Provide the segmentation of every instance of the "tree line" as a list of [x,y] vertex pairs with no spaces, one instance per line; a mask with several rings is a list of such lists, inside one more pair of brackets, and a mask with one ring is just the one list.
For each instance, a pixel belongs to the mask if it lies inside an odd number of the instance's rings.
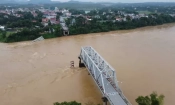
[[0,41],[3,42],[9,43],[12,42],[17,42],[22,41],[33,40],[41,36],[43,36],[45,39],[58,37],[62,36],[63,32],[62,34],[61,26],[60,25],[56,25],[54,26],[49,26],[42,28],[35,28],[33,29],[25,28],[18,32],[13,33],[8,35],[7,36],[6,31],[1,30],[0,33]]
[[[90,21],[88,21],[83,17],[79,17],[75,18],[76,22],[73,24],[70,23],[72,22],[67,22],[68,26],[69,26],[69,30],[71,35],[83,34],[92,33],[101,32],[105,32],[117,30],[133,29],[146,26],[151,26],[160,25],[166,23],[170,23],[175,22],[175,17],[169,16],[171,15],[163,14],[159,14],[161,15],[156,14],[152,14],[147,17],[142,17],[138,19],[132,19],[129,17],[125,18],[128,20],[126,21],[122,21],[108,20],[104,20],[94,19]],[[71,19],[68,20],[71,21]]]
[[20,17],[15,16],[2,13],[0,13],[0,23],[1,25],[5,25],[7,29],[8,28],[21,28],[25,27],[30,28],[36,26],[44,27],[43,26],[41,23],[41,20],[43,15],[40,11],[36,11],[36,12],[38,15],[39,16],[35,17],[30,13],[32,12],[22,12],[18,11],[16,14],[20,15]]
[[[148,96],[140,96],[134,101],[136,101],[138,105],[164,105],[164,100],[165,96],[161,94],[162,95],[159,95],[155,92],[152,93]],[[66,102],[58,103],[60,102],[56,102],[52,105],[80,105],[82,104],[75,101],[70,101],[72,102]],[[88,103],[85,105],[95,105],[92,103]],[[99,103],[98,105],[100,105]]]

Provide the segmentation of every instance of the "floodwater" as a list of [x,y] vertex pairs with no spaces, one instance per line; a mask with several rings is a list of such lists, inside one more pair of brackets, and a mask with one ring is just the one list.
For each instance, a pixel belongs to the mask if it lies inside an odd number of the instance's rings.
[[[154,91],[165,95],[165,105],[174,105],[175,103],[174,96],[175,98],[175,28],[175,24],[167,24],[160,26],[148,27],[125,31],[117,31],[105,33],[99,33],[93,34],[64,37],[46,40],[34,43],[30,41],[26,42],[13,43],[9,44],[0,43],[0,105],[52,105],[54,102],[71,101],[75,100],[84,104],[89,102],[98,103],[102,103],[101,98],[101,94],[85,68],[83,69],[78,68],[78,55],[79,55],[81,46],[91,46],[99,52],[117,72],[117,77],[119,84],[125,95],[129,99],[133,105],[136,105],[135,100],[139,95],[147,95]],[[75,69],[70,69],[70,61],[75,61]]]

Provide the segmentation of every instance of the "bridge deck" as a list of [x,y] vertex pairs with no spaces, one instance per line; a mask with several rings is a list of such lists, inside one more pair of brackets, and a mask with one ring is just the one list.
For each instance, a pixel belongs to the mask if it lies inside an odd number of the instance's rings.
[[105,61],[104,60],[92,47],[85,47],[81,49],[80,58],[83,62],[84,64],[87,68],[93,79],[102,93],[104,97],[106,97],[110,103],[112,105],[132,105],[129,102],[123,94],[119,87],[117,82],[116,81],[116,74],[112,67]]

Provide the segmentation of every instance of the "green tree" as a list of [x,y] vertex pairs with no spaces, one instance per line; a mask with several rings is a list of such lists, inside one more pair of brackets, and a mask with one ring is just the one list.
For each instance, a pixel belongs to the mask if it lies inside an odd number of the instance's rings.
[[2,33],[2,37],[3,39],[6,38],[6,31],[3,31]]
[[85,14],[85,12],[86,11],[82,10],[71,9],[69,10],[72,14],[73,15]]
[[91,10],[90,13],[87,14],[91,16],[97,15],[97,11],[95,10]]
[[86,21],[86,19],[85,18],[80,16],[81,17],[79,17],[75,19],[76,21],[76,25],[80,26],[84,26]]
[[29,12],[25,12],[22,14],[25,19],[34,19],[33,15]]
[[136,101],[138,104],[139,105],[163,105],[164,97],[164,95],[157,95],[156,91],[155,93],[154,91],[151,95],[150,93],[150,96],[145,96],[145,97],[143,96],[139,96],[136,100]]
[[6,31],[0,29],[0,41],[4,41],[6,37]]
[[60,102],[56,102],[52,105],[80,105],[82,104],[75,101],[70,101],[72,102],[66,102],[58,103]]
[[56,34],[54,35],[59,37],[62,36],[62,32],[61,27],[62,26],[58,25],[53,29],[55,30],[54,34]]
[[59,21],[60,19],[60,15],[57,14],[56,19],[57,20]]
[[127,21],[130,21],[132,19],[130,18],[132,17],[128,16],[126,17]]
[[52,25],[50,21],[49,19],[48,26],[51,26]]

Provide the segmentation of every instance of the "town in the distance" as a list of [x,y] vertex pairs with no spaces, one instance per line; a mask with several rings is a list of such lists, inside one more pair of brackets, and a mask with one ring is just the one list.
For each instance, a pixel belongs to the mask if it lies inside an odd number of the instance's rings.
[[159,25],[161,24],[175,22],[175,3],[102,3],[81,2],[75,1],[71,1],[62,3],[60,2],[50,2],[46,1],[42,3],[39,1],[35,2],[32,0],[31,2],[15,3],[8,3],[0,4],[0,42],[16,42],[20,41],[33,40],[41,36],[46,39],[51,38],[58,37],[66,35],[72,35],[92,33],[113,31],[116,30],[132,29],[140,27],[149,26]]

